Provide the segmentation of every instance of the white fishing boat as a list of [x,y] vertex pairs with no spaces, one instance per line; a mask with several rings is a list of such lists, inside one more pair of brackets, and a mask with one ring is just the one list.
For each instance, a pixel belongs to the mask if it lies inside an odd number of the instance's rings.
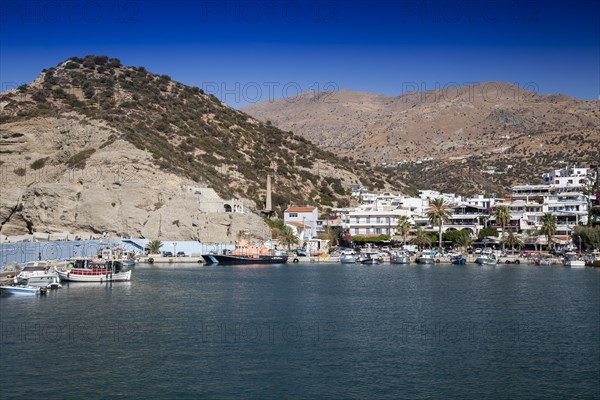
[[379,252],[375,249],[374,249],[369,246],[369,247],[362,249],[361,250],[359,257],[357,261],[359,263],[363,264],[372,265],[381,263],[381,260],[379,256]]
[[483,265],[497,265],[497,260],[493,254],[482,254],[476,259],[476,263]]
[[57,272],[52,267],[48,261],[32,261],[27,263],[14,279],[15,283],[21,285],[37,287],[44,287],[54,289],[61,288],[60,279]]
[[409,254],[405,251],[394,251],[390,252],[390,263],[395,264],[407,264],[411,261],[410,260]]
[[340,256],[340,262],[344,264],[352,264],[356,263],[356,255],[352,252],[348,251],[344,251]]
[[423,253],[416,258],[416,262],[420,264],[434,264],[435,262],[434,258],[433,257],[430,253]]
[[100,282],[98,283],[113,282],[130,281],[131,277],[131,270],[125,270],[123,265],[120,261],[84,258],[75,258],[69,260],[64,268],[55,268],[61,280],[61,281],[80,282]]
[[585,266],[585,261],[579,257],[576,253],[572,252],[567,252],[563,260],[563,264],[565,267],[576,268],[584,268]]
[[22,285],[17,285],[13,286],[0,286],[0,290],[4,293],[8,295],[15,296],[30,296],[42,293],[41,292],[41,288],[37,287]]

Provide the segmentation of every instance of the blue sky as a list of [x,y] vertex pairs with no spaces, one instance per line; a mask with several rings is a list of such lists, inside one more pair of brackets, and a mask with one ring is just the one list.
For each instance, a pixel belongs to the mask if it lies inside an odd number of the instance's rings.
[[560,93],[584,99],[598,99],[600,94],[600,6],[594,1],[402,1],[309,0],[305,1],[249,1],[67,0],[37,1],[3,0],[0,4],[0,72],[3,90],[31,81],[42,70],[72,56],[102,54],[119,58],[126,65],[143,66],[155,73],[168,74],[175,80],[204,88],[236,108],[261,100],[295,95],[299,91],[350,89],[390,95],[401,95],[407,88],[417,86],[427,90],[449,85],[488,81],[506,81],[533,88],[543,94]]

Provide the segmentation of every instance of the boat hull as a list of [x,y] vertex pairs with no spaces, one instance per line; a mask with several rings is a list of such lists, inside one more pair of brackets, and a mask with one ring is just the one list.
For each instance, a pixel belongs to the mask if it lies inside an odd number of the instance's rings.
[[208,255],[202,255],[207,264],[234,265],[261,264],[282,264],[287,263],[288,259],[288,255],[278,256],[261,256],[256,258],[239,256],[225,255],[220,255],[210,254]]
[[0,289],[5,294],[13,296],[30,296],[35,295],[40,293],[40,287],[28,287],[6,286],[1,286]]
[[340,259],[340,263],[345,264],[352,264],[356,263],[356,260],[354,256],[342,256]]
[[407,256],[394,256],[390,257],[390,263],[395,264],[408,264],[409,262],[409,257]]
[[422,264],[435,264],[434,259],[430,258],[428,258],[418,257],[416,261],[417,263]]
[[90,271],[76,270],[74,269],[69,271],[57,271],[61,281],[76,282],[94,282],[98,283],[111,282],[117,282],[130,281],[131,277],[131,270],[117,273],[93,273]]
[[479,258],[475,262],[481,265],[497,265],[497,261],[495,260]]
[[580,260],[573,260],[569,261],[564,261],[564,263],[563,263],[565,267],[576,268],[583,268],[586,266],[584,261]]

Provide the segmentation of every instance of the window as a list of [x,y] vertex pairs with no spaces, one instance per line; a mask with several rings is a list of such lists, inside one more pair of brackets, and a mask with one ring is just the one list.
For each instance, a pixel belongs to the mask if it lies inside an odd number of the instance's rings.
[[370,228],[366,228],[366,234],[370,234]]
[[390,224],[390,217],[386,217],[386,223],[389,224]]
[[381,218],[379,217],[378,218],[377,216],[376,221],[378,224],[381,222]]
[[355,228],[354,231],[355,234],[359,234],[359,228]]
[[372,219],[370,217],[366,217],[366,223],[370,223],[370,219]]
[[358,224],[360,223],[360,217],[356,217],[356,222],[355,220],[356,224]]
[[377,228],[376,231],[377,234],[381,234],[382,233],[382,229],[381,228]]
[[289,213],[289,217],[292,218],[297,218],[298,216],[298,214],[296,213]]

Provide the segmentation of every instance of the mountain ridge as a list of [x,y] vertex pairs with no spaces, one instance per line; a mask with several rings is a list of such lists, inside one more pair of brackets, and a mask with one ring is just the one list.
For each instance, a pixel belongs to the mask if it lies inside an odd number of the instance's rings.
[[[298,96],[299,100],[293,102],[280,99],[255,104],[241,109],[260,120],[268,120],[283,129],[290,129],[330,151],[336,151],[341,155],[369,161],[389,169],[410,184],[417,187],[469,194],[480,192],[495,193],[507,193],[511,184],[539,181],[539,175],[546,170],[576,162],[590,162],[598,156],[594,144],[600,140],[600,101],[579,100],[565,95],[541,95],[511,83],[491,81],[467,86],[390,96],[344,90],[328,94],[324,102],[311,100],[311,95]],[[443,170],[451,171],[455,178],[446,181],[436,177]],[[542,157],[545,163],[537,162]]]

